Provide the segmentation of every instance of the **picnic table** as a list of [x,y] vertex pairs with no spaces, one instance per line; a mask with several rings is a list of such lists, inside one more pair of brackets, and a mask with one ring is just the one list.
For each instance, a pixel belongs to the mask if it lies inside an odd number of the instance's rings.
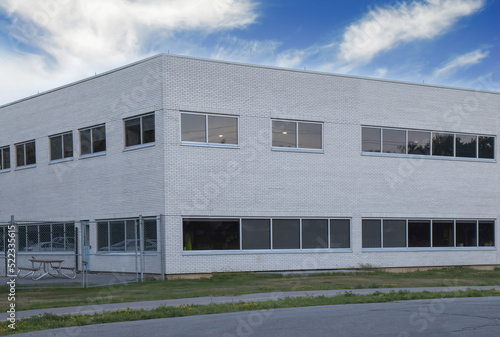
[[[31,263],[31,267],[18,267],[18,277],[23,278],[30,276],[34,280],[38,280],[48,275],[55,277],[65,277],[73,280],[76,276],[76,268],[62,266],[62,263],[66,260],[56,259],[42,259],[33,257],[29,260]],[[27,273],[21,276],[21,271],[25,271]],[[70,273],[68,274],[62,271],[70,271]]]

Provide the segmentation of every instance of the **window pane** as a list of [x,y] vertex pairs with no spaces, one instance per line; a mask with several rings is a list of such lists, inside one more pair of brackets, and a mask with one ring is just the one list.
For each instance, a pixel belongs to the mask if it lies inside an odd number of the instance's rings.
[[302,219],[302,249],[313,248],[328,248],[328,220],[324,219]]
[[98,222],[97,225],[97,229],[98,231],[97,236],[98,250],[101,251],[107,251],[109,250],[108,239],[108,222]]
[[181,141],[199,142],[206,143],[206,116],[201,114],[187,114],[183,113],[181,116]]
[[34,141],[25,144],[26,158],[26,165],[31,165],[36,163],[35,143]]
[[19,250],[20,251],[21,251],[25,250],[27,246],[26,237],[26,226],[18,226],[18,236],[19,244],[18,242]]
[[92,137],[93,153],[101,152],[106,151],[106,143],[105,126],[101,126],[92,129]]
[[362,220],[362,248],[381,248],[381,220]]
[[432,155],[437,156],[454,156],[454,135],[446,133],[433,133],[432,146]]
[[110,227],[110,250],[113,251],[125,251],[125,244],[126,246],[125,237],[125,222],[123,221],[110,221],[109,225]]
[[51,237],[52,249],[54,251],[63,251],[65,248],[64,226],[64,224],[53,224],[52,227],[52,239]]
[[473,246],[477,246],[477,226],[476,221],[456,221],[456,247]]
[[295,148],[297,147],[296,140],[296,122],[290,122],[274,120],[272,122],[272,147],[288,147]]
[[454,247],[454,226],[453,221],[432,221],[432,229],[433,247]]
[[185,219],[183,222],[184,250],[230,250],[239,249],[239,220],[235,219]]
[[299,219],[277,219],[272,221],[273,233],[272,232],[273,249],[300,249],[300,223]]
[[16,166],[23,166],[25,165],[24,156],[24,144],[18,144],[20,145],[16,145]]
[[322,124],[316,123],[304,123],[298,122],[298,148],[322,149]]
[[227,144],[238,144],[238,119],[235,117],[230,117],[212,116],[208,115],[208,143]]
[[144,219],[144,250],[147,251],[156,251],[157,249],[157,228],[156,219]]
[[408,154],[428,155],[430,154],[431,132],[416,131],[408,131]]
[[2,160],[0,163],[0,170],[7,169],[11,168],[10,167],[10,147],[6,147],[1,150],[1,154]]
[[483,158],[492,159],[494,158],[494,142],[495,138],[493,137],[479,136],[479,158]]
[[4,246],[5,241],[4,239],[6,236],[7,231],[7,227],[5,226],[0,226],[0,252],[4,252],[5,250],[5,244]]
[[495,232],[494,228],[495,223],[492,221],[479,221],[479,246],[495,246],[495,240],[494,236]]
[[126,147],[130,146],[137,145],[141,144],[141,133],[140,118],[133,118],[135,119],[126,120],[125,123],[125,133]]
[[62,136],[56,136],[50,138],[50,151],[51,155],[50,159],[53,160],[63,159],[62,152]]
[[381,152],[381,130],[382,129],[378,128],[362,127],[362,151],[365,152]]
[[477,137],[474,135],[467,135],[457,134],[456,137],[456,157],[463,157],[476,158],[476,141]]
[[26,250],[31,251],[38,251],[39,249],[39,244],[38,246],[39,241],[38,232],[38,226],[36,225],[31,225],[27,226],[27,239],[28,241]]
[[75,247],[75,230],[74,223],[69,223],[65,224],[65,249],[69,251],[74,251]]
[[391,247],[406,247],[406,220],[383,220],[383,244],[384,248]]
[[68,133],[64,135],[63,134],[64,152],[64,158],[69,158],[73,157],[73,135],[72,133]]
[[402,130],[383,129],[383,153],[393,153],[406,154],[406,131]]
[[270,249],[270,219],[242,219],[242,249]]
[[330,248],[350,248],[350,219],[330,219]]
[[408,220],[408,247],[431,247],[431,226],[430,221],[426,221]]
[[142,117],[143,140],[143,144],[154,142],[155,142],[155,118],[154,114],[148,116]]
[[84,155],[92,153],[91,152],[91,142],[90,144],[91,136],[91,130],[89,129],[85,129],[87,130],[81,130],[80,133],[80,139],[81,151],[81,155]]

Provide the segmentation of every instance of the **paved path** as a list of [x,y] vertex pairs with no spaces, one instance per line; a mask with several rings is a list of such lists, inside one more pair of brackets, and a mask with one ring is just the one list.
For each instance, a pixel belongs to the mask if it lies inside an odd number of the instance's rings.
[[[100,313],[108,311],[123,310],[128,308],[133,309],[141,309],[150,310],[162,306],[176,306],[193,304],[204,305],[212,303],[245,302],[252,302],[282,299],[288,297],[290,298],[312,296],[320,296],[331,297],[344,294],[347,290],[320,290],[318,291],[302,291],[261,293],[232,296],[208,297],[162,300],[138,302],[133,302],[109,304],[90,305],[71,307],[18,311],[16,313],[17,319],[49,313],[58,315],[71,314],[87,314]],[[472,289],[485,290],[494,289],[500,291],[500,286],[464,286],[462,287],[429,287],[407,288],[388,288],[366,289],[358,289],[348,290],[354,294],[367,295],[378,291],[386,293],[399,290],[414,292],[430,291],[430,292],[463,290]],[[5,321],[9,315],[5,312],[0,313],[0,321]],[[104,292],[102,296],[107,296]],[[22,293],[17,295],[22,296]]]
[[383,336],[406,337],[415,336],[436,337],[449,336],[472,337],[498,337],[500,330],[500,297],[485,297],[483,298],[469,298],[404,301],[369,304],[356,304],[252,311],[222,314],[171,318],[103,324],[50,330],[16,335],[20,337],[79,336],[135,337],[140,336],[216,337],[307,337],[330,336]]

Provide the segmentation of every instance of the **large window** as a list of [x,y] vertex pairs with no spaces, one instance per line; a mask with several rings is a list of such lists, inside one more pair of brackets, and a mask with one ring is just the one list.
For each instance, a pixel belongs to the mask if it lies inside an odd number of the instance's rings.
[[[134,252],[140,250],[140,226],[139,219],[118,219],[114,220],[101,220],[97,221],[97,234],[98,252]],[[157,251],[157,235],[156,218],[143,218],[144,228],[144,239],[143,243],[145,251]]]
[[154,113],[144,115],[130,118],[124,120],[125,130],[125,143],[126,147],[134,146],[151,143],[155,143],[155,117]]
[[106,150],[106,138],[105,125],[100,125],[78,130],[80,133],[80,140],[81,150],[80,155],[88,155],[96,153],[105,152]]
[[362,129],[362,152],[367,154],[370,153],[379,153],[411,156],[415,155],[441,157],[446,158],[450,157],[470,159],[494,159],[495,137],[478,135],[430,131],[363,126]]
[[5,170],[7,170],[11,168],[10,159],[10,146],[5,146],[7,147],[1,147],[0,150],[0,171]]
[[16,167],[20,167],[34,165],[36,164],[36,155],[35,140],[21,143],[15,145],[16,149]]
[[216,115],[200,113],[193,113],[183,112],[181,115],[181,141],[186,144],[201,144],[223,146],[234,146],[238,145],[238,117],[222,115]]
[[350,219],[310,219],[290,218],[264,219],[230,218],[219,219],[215,218],[184,218],[183,223],[183,249],[187,251],[195,250],[256,250],[323,249],[350,248]]
[[483,247],[494,246],[494,232],[495,222],[487,220],[437,220],[403,219],[363,219],[362,224],[362,248],[416,248],[433,247],[442,248],[451,247],[455,248],[466,247]]
[[73,157],[73,133],[71,132],[55,135],[49,137],[50,141],[50,157],[51,161],[59,160]]
[[75,249],[75,229],[73,223],[43,223],[39,224],[18,225],[19,251],[24,252],[55,252],[68,251],[73,252]]
[[321,150],[323,147],[323,124],[315,122],[290,121],[284,120],[272,120],[272,147],[281,149],[314,150]]

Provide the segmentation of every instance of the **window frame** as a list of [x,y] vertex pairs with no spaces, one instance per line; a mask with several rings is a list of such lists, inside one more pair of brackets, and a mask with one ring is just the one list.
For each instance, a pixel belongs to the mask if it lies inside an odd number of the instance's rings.
[[[203,112],[189,111],[180,111],[179,118],[179,137],[180,145],[208,147],[227,148],[231,148],[240,149],[240,115],[235,115]],[[237,134],[236,144],[214,143],[208,142],[209,135],[209,131],[208,122],[209,116],[217,117],[236,118]],[[205,141],[203,142],[182,140],[182,132],[183,134],[182,125],[182,114],[196,115],[205,117]]]
[[[16,168],[14,169],[18,170],[36,167],[36,140],[34,139],[32,140],[31,140],[14,144],[15,151],[16,157],[15,155],[16,161]],[[34,163],[26,164],[27,160],[26,149],[26,145],[30,144],[33,143],[34,147]],[[19,165],[18,160],[18,146],[23,146],[23,165]]]
[[[4,146],[0,147],[0,173],[8,172],[11,171],[12,165],[11,154],[10,145],[6,145],[8,146]],[[6,156],[5,154],[5,150],[8,150],[8,164],[9,164],[7,168],[5,168],[5,160]]]
[[[76,238],[77,230],[75,226],[75,223],[70,221],[71,222],[63,222],[31,223],[22,223],[17,226],[18,236],[18,246],[24,241],[25,246],[22,248],[19,247],[18,253],[22,255],[29,255],[34,253],[53,254],[74,254],[77,245]],[[40,226],[50,226],[50,230],[49,233],[51,246],[50,250],[25,250],[28,246],[28,227],[35,227],[36,225],[37,231],[37,242],[32,245],[36,245],[45,242],[41,241],[41,237]],[[53,225],[63,225],[64,231],[63,237],[65,246],[63,250],[55,250],[52,246],[54,241],[53,234]],[[74,239],[73,248],[66,248],[66,244],[68,243],[67,239]],[[67,231],[67,226],[73,226],[73,236],[68,236]],[[24,239],[20,237],[21,235],[21,228],[24,228]]]
[[[151,147],[156,145],[156,115],[154,111],[143,114],[129,117],[123,119],[124,135],[124,151],[130,150],[147,147]],[[139,119],[140,133],[140,143],[132,145],[127,145],[127,131],[126,122],[135,119]],[[150,142],[144,143],[144,139],[143,118],[153,116],[154,128],[153,132],[154,136],[154,140]]]
[[[136,255],[136,250],[130,251],[126,250],[127,238],[127,221],[134,221],[138,240],[140,239],[140,218],[119,218],[117,219],[105,219],[95,220],[96,228],[96,234],[95,238],[96,242],[96,252],[98,255],[102,254],[111,255],[115,254],[120,255]],[[111,222],[123,222],[123,230],[124,244],[125,250],[111,250]],[[99,227],[106,222],[107,230],[107,250],[101,250],[99,246]],[[156,229],[156,239],[158,242],[159,234],[159,225],[157,217],[152,216],[150,217],[142,217],[143,222],[150,220],[154,220]],[[156,249],[152,250],[148,250],[144,249],[144,254],[158,254],[160,246],[157,245]],[[137,252],[140,252],[140,241],[139,241],[137,247]],[[145,246],[146,242],[143,242],[144,247]],[[148,239],[144,237],[144,241]]]
[[[107,142],[106,125],[107,124],[103,123],[101,124],[95,125],[79,129],[80,154],[79,158],[81,159],[86,158],[106,155],[107,149]],[[104,145],[105,149],[104,150],[95,152],[94,147],[94,139],[93,130],[102,127],[104,128]],[[89,130],[90,132],[90,146],[91,150],[90,153],[82,154],[82,144],[83,146],[82,137],[82,132]]]
[[[271,146],[271,151],[295,152],[318,153],[324,153],[324,122],[316,121],[297,120],[289,119],[275,118],[271,118],[271,128],[270,132]],[[290,122],[295,123],[295,141],[296,147],[283,147],[273,146],[273,121],[286,122]],[[305,148],[299,147],[299,123],[306,124],[312,124],[321,125],[321,148],[319,149],[309,148]]]
[[[49,136],[49,163],[55,163],[67,161],[70,161],[74,159],[74,142],[73,131],[68,131],[66,132],[60,133],[52,135]],[[52,159],[52,139],[57,138],[57,137],[61,137],[61,147],[62,157],[58,159]],[[64,136],[66,135],[71,135],[72,143],[72,151],[71,156],[65,157],[65,145]]]

